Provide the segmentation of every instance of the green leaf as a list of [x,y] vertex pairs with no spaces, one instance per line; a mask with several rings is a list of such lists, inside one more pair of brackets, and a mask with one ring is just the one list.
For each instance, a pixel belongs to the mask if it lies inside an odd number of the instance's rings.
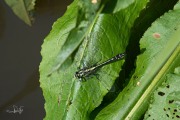
[[175,69],[174,73],[180,75],[180,67],[179,67],[175,68]]
[[[121,10],[122,9],[123,9],[134,3],[134,0],[117,0],[117,3],[116,4],[113,12],[115,13]],[[111,0],[111,2],[112,2],[112,1]]]
[[[72,23],[74,27],[69,33],[65,33],[69,35],[68,36],[60,50],[55,61],[55,64],[52,69],[49,73],[50,76],[53,72],[60,70],[59,69],[62,65],[71,55],[77,48],[86,36],[87,38],[89,33],[90,33],[94,23],[96,20],[99,14],[102,10],[104,6],[103,3],[100,7],[100,2],[94,4],[90,2],[92,1],[86,0],[79,0],[79,1],[76,7],[73,12],[75,12],[73,16],[74,16],[75,19],[76,17],[76,21],[72,21],[74,22]],[[64,32],[63,30],[61,33]]]
[[128,119],[138,120],[144,113],[147,109],[148,105],[148,101],[152,92],[157,86],[163,82],[163,79],[161,79],[166,72],[168,71],[170,66],[179,66],[179,62],[173,63],[177,59],[179,59],[178,56],[180,49],[179,43],[180,43],[180,9],[175,9],[172,11],[170,11],[153,23],[151,27],[147,30],[143,37],[140,41],[140,46],[142,53],[138,56],[136,64],[136,69],[128,84],[113,102],[105,108],[97,115],[96,119],[101,120],[106,120],[112,119],[116,120],[123,119],[130,120]]
[[35,4],[35,0],[5,0],[5,1],[8,5],[18,17],[26,23],[26,24],[31,25],[32,20],[33,20],[32,16],[32,12],[34,9]]
[[[44,42],[41,52],[43,59],[40,65],[40,81],[44,96],[46,101],[45,105],[46,113],[46,119],[65,119],[69,120],[74,119],[81,120],[85,120],[90,118],[90,114],[94,109],[100,105],[102,101],[104,96],[109,92],[115,80],[119,75],[119,73],[124,62],[124,60],[105,66],[97,71],[98,76],[93,76],[87,77],[85,82],[81,82],[73,76],[79,67],[82,68],[92,66],[92,65],[101,63],[114,56],[125,51],[130,35],[131,29],[133,25],[135,20],[139,15],[141,10],[146,6],[147,0],[139,0],[135,1],[130,5],[125,8],[114,14],[106,14],[102,12],[104,6],[109,5],[106,3],[97,3],[97,7],[93,7],[92,3],[87,3],[87,7],[85,7],[87,1],[76,0],[69,6],[64,16],[59,19],[55,23],[51,32],[47,37]],[[89,11],[96,11],[92,16]]]
[[179,88],[180,82],[180,75],[174,74],[167,74],[164,81],[165,81],[162,86],[158,87],[158,88],[154,93],[152,104],[150,104],[149,110],[147,112],[145,116],[145,119],[149,120],[156,119],[160,119],[167,120],[171,119],[178,120],[180,117],[180,86]]

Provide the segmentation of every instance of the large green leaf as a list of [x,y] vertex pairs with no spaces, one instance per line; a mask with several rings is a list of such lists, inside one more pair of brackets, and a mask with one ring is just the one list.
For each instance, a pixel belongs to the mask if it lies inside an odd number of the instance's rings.
[[[167,120],[171,119],[178,120],[180,117],[180,86],[179,88],[180,82],[180,72],[176,73],[176,70],[175,73],[176,74],[167,74],[164,81],[165,81],[162,86],[158,87],[158,89],[154,92],[153,101],[152,99],[153,103],[150,106],[148,111],[147,112],[145,116],[145,119],[149,120],[156,119],[160,119]],[[180,67],[180,65],[179,68],[177,68],[174,70],[179,69]]]
[[101,120],[107,120],[112,119],[117,120],[122,119],[130,120],[128,119],[138,120],[144,113],[147,109],[148,105],[148,101],[152,92],[156,87],[158,85],[163,82],[162,76],[166,74],[172,64],[177,67],[179,66],[179,62],[173,63],[179,57],[180,45],[179,47],[180,39],[180,10],[177,5],[174,10],[167,13],[155,22],[151,26],[144,35],[140,42],[141,51],[141,55],[138,56],[136,64],[136,69],[128,84],[113,102],[105,108],[97,115],[96,119]]
[[5,0],[5,1],[11,8],[16,15],[26,23],[26,24],[31,25],[32,20],[33,20],[32,16],[32,12],[34,9],[35,4],[35,0]]
[[[87,0],[79,0],[76,6],[72,12],[76,12],[68,15],[67,17],[71,16],[75,16],[71,18],[75,20],[77,20],[70,23],[72,24],[70,28],[65,28],[69,30],[69,32],[63,30],[62,29],[61,34],[68,34],[68,35],[67,39],[61,39],[64,41],[63,45],[60,50],[56,58],[54,65],[52,69],[49,73],[48,75],[50,75],[54,72],[59,70],[62,65],[71,55],[77,48],[79,45],[83,40],[83,39],[89,35],[96,20],[98,16],[102,10],[104,6],[104,3],[96,2],[98,3],[91,3],[91,1]],[[100,5],[101,3],[101,7]]]
[[[40,79],[41,85],[46,102],[45,104],[46,114],[46,119],[65,119],[69,120],[73,119],[82,120],[89,119],[90,114],[96,107],[100,105],[103,98],[110,90],[115,80],[118,76],[122,65],[124,60],[108,65],[97,71],[98,77],[90,76],[85,82],[81,82],[73,76],[80,66],[80,68],[87,67],[96,64],[100,63],[112,57],[117,54],[125,51],[130,35],[130,31],[136,18],[139,16],[140,12],[145,6],[147,4],[147,0],[134,0],[132,4],[129,5],[125,4],[120,6],[125,9],[121,9],[113,14],[106,14],[102,11],[109,11],[112,6],[108,6],[108,3],[97,3],[97,7],[93,7],[93,3],[87,3],[88,9],[83,3],[88,1],[76,0],[69,6],[67,11],[64,16],[56,21],[51,32],[47,37],[44,42],[41,53],[43,57],[40,67]],[[93,15],[88,17],[89,11],[95,11]],[[86,16],[87,18],[83,17]]]

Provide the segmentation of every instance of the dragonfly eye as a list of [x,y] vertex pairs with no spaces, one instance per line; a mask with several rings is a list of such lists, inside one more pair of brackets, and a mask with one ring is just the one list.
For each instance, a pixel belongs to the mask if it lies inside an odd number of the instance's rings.
[[76,78],[81,78],[79,72],[76,72],[75,75]]
[[78,78],[77,72],[76,71],[74,76],[77,78]]

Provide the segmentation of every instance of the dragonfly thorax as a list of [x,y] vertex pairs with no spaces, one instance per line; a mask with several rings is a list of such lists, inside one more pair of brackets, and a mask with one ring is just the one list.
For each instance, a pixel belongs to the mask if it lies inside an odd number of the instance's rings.
[[75,77],[78,78],[78,79],[83,77],[84,76],[84,72],[80,71],[79,71],[75,73]]
[[94,72],[96,67],[92,67],[88,69],[82,69],[76,72],[75,75],[76,78],[83,78],[90,75],[90,74],[94,74],[92,73]]

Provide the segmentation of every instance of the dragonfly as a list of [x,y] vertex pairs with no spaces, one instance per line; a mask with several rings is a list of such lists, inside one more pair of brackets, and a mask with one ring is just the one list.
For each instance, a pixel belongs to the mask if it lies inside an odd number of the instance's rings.
[[126,56],[126,55],[125,51],[124,53],[121,53],[109,59],[104,62],[100,63],[101,64],[90,66],[92,67],[87,67],[83,68],[76,72],[75,71],[75,75],[74,76],[78,79],[80,79],[80,81],[85,80],[87,80],[85,78],[93,74],[100,68],[111,63],[121,60]]

